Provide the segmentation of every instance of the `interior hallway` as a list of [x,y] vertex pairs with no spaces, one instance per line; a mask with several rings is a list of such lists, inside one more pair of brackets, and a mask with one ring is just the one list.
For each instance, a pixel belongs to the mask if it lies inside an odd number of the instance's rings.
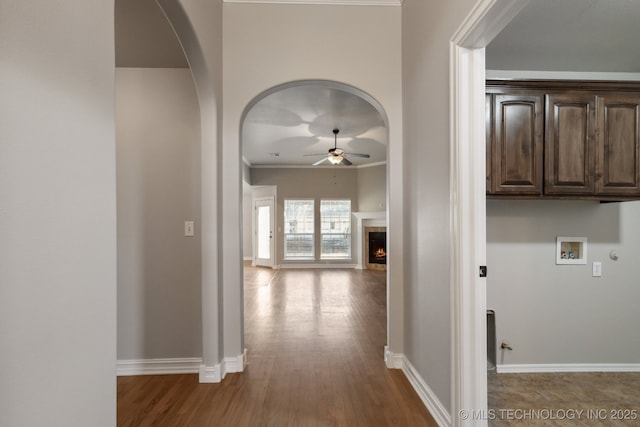
[[275,270],[245,266],[245,345],[248,351],[248,364],[243,374],[230,374],[219,384],[199,384],[197,375],[118,377],[118,426],[126,426],[433,426],[437,425],[400,370],[387,370],[383,361],[383,349],[386,342],[386,273],[369,270]]

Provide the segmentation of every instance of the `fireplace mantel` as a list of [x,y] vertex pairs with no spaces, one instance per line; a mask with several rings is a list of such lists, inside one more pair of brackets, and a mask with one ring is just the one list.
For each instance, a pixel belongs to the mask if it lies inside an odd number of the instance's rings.
[[387,227],[387,219],[385,211],[371,211],[369,212],[354,212],[352,213],[356,220],[356,225],[355,229],[356,235],[355,256],[356,264],[356,269],[365,269],[364,258],[364,226],[383,227]]

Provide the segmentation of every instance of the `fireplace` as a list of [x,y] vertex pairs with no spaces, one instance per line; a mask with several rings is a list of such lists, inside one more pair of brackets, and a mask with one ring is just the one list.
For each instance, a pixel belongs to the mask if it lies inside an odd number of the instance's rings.
[[386,270],[387,249],[386,240],[386,227],[364,227],[363,244],[364,242],[363,259],[365,268],[376,270]]
[[368,232],[368,259],[370,264],[386,264],[386,232],[382,231],[375,232]]
[[[384,259],[384,263],[369,262],[369,244],[370,246],[369,235],[370,232],[387,232],[386,212],[382,211],[367,211],[365,212],[353,212],[353,215],[356,220],[356,224],[354,229],[355,233],[355,241],[357,243],[354,247],[354,252],[356,264],[356,269],[375,269],[384,271],[387,269],[386,260],[386,253]],[[386,236],[384,250],[387,251]],[[379,256],[382,254],[378,252]]]

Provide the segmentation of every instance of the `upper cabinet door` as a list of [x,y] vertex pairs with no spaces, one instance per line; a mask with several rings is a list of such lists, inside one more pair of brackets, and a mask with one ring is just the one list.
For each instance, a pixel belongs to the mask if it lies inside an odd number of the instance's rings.
[[538,195],[542,194],[543,178],[543,95],[511,94],[495,94],[494,99],[494,131],[491,167],[492,171],[491,177],[493,194],[509,194]]
[[596,96],[583,93],[574,94],[555,94],[546,96],[546,127],[545,150],[545,194],[561,195],[566,194],[594,194],[594,176],[595,154],[594,143]]
[[597,97],[598,106],[597,163],[596,195],[606,195],[636,196],[640,194],[640,129],[640,94],[631,94],[613,93]]

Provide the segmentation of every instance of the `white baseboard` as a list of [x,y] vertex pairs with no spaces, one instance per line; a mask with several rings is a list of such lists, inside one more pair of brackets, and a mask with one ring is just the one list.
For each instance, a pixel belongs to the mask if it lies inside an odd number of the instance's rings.
[[640,372],[640,364],[511,364],[507,365],[497,365],[497,373],[555,373],[578,372]]
[[448,410],[442,404],[417,371],[409,361],[405,355],[391,352],[387,346],[384,347],[384,360],[388,369],[401,369],[416,392],[437,423],[441,427],[452,427],[451,417]]
[[332,264],[328,263],[324,264],[318,263],[312,263],[298,264],[291,263],[287,264],[282,264],[277,267],[280,269],[356,269],[356,264]]
[[201,358],[167,358],[163,359],[148,359],[126,360],[117,360],[117,376],[150,375],[177,374],[192,373],[198,373],[202,360]]
[[247,351],[246,348],[243,353],[235,357],[230,357],[224,358],[223,362],[222,379],[228,373],[234,373],[243,372],[246,365],[245,363]]
[[243,372],[246,365],[247,350],[245,349],[243,353],[237,356],[224,358],[222,362],[213,366],[209,366],[201,365],[199,371],[199,383],[220,383],[228,373],[234,373]]
[[401,354],[402,360],[402,370],[414,389],[437,423],[441,427],[452,427],[452,420],[449,412],[429,387],[417,371],[405,356]]
[[401,354],[393,353],[389,350],[388,346],[384,346],[384,357],[385,365],[390,369],[403,369],[403,364],[404,356]]
[[247,349],[243,353],[235,357],[230,357],[224,358],[222,362],[213,366],[205,366],[202,362],[202,358],[176,358],[154,359],[120,360],[117,361],[117,376],[152,375],[198,373],[199,377],[201,383],[220,383],[227,373],[232,373],[243,372],[246,365]]
[[251,256],[247,257],[244,257],[243,260],[246,261],[252,261],[255,259]]
[[213,366],[206,366],[202,363],[199,368],[199,383],[220,383],[223,377],[221,364],[217,364]]

